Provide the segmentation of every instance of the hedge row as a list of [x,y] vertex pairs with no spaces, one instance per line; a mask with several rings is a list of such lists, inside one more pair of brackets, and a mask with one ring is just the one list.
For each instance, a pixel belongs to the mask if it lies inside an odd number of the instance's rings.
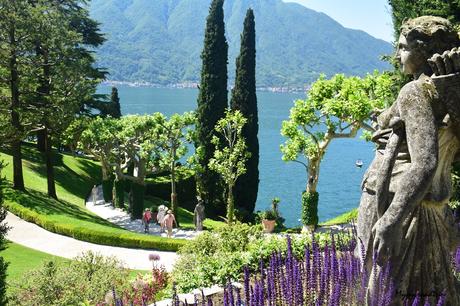
[[41,215],[36,212],[26,208],[17,203],[6,200],[4,204],[5,208],[22,219],[29,222],[36,224],[49,231],[71,237],[80,240],[98,244],[120,247],[148,249],[153,249],[163,251],[176,251],[187,242],[181,239],[172,239],[155,236],[151,236],[127,232],[122,234],[111,233],[104,231],[99,231],[69,224],[59,223],[48,220],[45,215]]

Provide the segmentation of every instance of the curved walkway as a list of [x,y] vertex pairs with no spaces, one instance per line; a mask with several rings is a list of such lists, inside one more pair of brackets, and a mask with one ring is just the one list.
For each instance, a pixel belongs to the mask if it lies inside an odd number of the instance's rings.
[[[90,211],[102,218],[125,229],[133,232],[144,233],[144,227],[141,220],[139,219],[132,220],[130,215],[126,211],[116,208],[115,209],[111,203],[106,203],[103,198],[102,187],[100,184],[95,191],[93,190],[86,201],[86,208]],[[172,235],[173,238],[188,239],[192,239],[202,232],[192,231],[194,230],[185,230],[174,228]],[[166,233],[161,231],[160,225],[150,223],[149,234],[163,237],[167,237]]]
[[150,270],[153,264],[148,260],[149,254],[155,253],[160,255],[160,259],[159,264],[164,266],[167,271],[171,271],[174,264],[178,257],[176,253],[172,252],[168,252],[105,246],[82,241],[69,237],[50,232],[32,223],[25,221],[14,215],[8,212],[6,222],[10,229],[5,237],[9,240],[27,247],[58,256],[71,259],[79,255],[83,252],[91,251],[106,256],[114,256],[124,263],[127,268],[139,270]]

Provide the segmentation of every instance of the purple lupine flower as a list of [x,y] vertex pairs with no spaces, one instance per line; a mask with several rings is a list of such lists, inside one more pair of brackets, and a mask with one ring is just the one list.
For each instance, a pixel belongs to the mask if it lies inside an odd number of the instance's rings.
[[224,289],[224,296],[223,300],[224,306],[230,306],[229,301],[228,293],[227,288],[227,286],[225,286]]
[[228,291],[229,303],[231,306],[235,306],[234,294],[233,287],[232,283],[229,280]]
[[251,305],[250,292],[250,276],[249,269],[246,265],[244,268],[244,281],[245,299],[245,305]]
[[459,246],[456,251],[455,260],[454,259],[456,269],[458,273],[459,272],[460,274],[460,246]]
[[441,306],[445,305],[446,294],[444,291],[440,296],[437,303],[437,306]]
[[420,293],[417,291],[416,295],[413,301],[412,306],[419,306],[419,305],[421,301]]
[[249,305],[258,306],[259,306],[259,282],[256,281],[254,289],[251,295],[252,295],[251,302],[253,302]]
[[241,298],[240,290],[239,287],[236,291],[237,298],[237,302],[236,306],[242,306],[243,304]]
[[423,306],[431,306],[430,302],[429,301],[428,297],[426,297],[425,300],[425,302]]

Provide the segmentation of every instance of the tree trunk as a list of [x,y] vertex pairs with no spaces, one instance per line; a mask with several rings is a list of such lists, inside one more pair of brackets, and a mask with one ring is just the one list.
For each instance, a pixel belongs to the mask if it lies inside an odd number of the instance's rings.
[[178,208],[177,197],[176,186],[175,167],[175,163],[174,159],[175,155],[175,149],[173,149],[172,152],[173,156],[173,160],[170,167],[171,171],[171,209],[176,218],[177,225],[179,228],[178,213]]
[[306,188],[306,192],[311,193],[315,193],[316,191],[319,177],[320,163],[320,158],[314,158],[309,160],[307,172],[308,179]]
[[37,150],[40,152],[44,153],[46,150],[46,133],[44,129],[42,130],[37,131]]
[[45,134],[45,160],[46,166],[47,180],[47,184],[48,196],[52,198],[57,199],[56,191],[55,186],[54,172],[53,161],[52,155],[53,155],[52,149],[51,138],[48,132],[48,129],[45,124],[45,130],[44,128]]
[[[17,64],[16,49],[11,50],[9,63],[10,77],[11,103],[11,123],[15,133],[20,135],[21,131],[20,117],[19,116],[18,109],[20,106],[19,79]],[[13,167],[13,188],[17,190],[25,190],[24,185],[21,148],[21,136],[14,136],[15,138],[12,143]],[[11,29],[9,35],[9,40],[12,45],[16,45],[15,34],[14,29]]]
[[13,162],[13,188],[17,190],[20,190],[25,191],[23,175],[22,160],[21,145],[21,141],[19,140],[14,140],[11,146],[12,150]]
[[229,184],[228,187],[228,191],[227,210],[227,221],[229,225],[232,225],[234,220],[234,204],[233,189],[233,185]]

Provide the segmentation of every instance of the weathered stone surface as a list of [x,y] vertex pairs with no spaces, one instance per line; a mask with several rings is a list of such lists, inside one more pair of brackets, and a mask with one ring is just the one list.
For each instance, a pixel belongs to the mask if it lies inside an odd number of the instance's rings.
[[[447,305],[460,305],[460,290],[452,271],[450,261],[450,253],[459,242],[459,234],[447,205],[451,192],[451,169],[453,161],[460,151],[460,74],[460,56],[454,46],[460,45],[456,32],[448,21],[438,17],[424,16],[406,22],[402,28],[397,55],[401,61],[403,73],[414,75],[414,80],[403,87],[395,103],[377,118],[377,131],[372,138],[377,145],[376,155],[364,177],[362,187],[363,192],[359,209],[357,230],[359,241],[357,253],[362,255],[369,281],[368,285],[367,304],[371,305],[375,297],[383,296],[387,290],[384,279],[390,279],[397,291],[391,305],[403,305],[404,298],[414,298],[418,291],[423,301],[427,298],[433,304],[442,293],[446,292]],[[442,54],[431,58],[436,53]]]
[[201,199],[199,199],[197,204],[194,210],[194,223],[196,231],[202,231],[203,229],[203,223],[205,216],[204,212],[205,208]]

